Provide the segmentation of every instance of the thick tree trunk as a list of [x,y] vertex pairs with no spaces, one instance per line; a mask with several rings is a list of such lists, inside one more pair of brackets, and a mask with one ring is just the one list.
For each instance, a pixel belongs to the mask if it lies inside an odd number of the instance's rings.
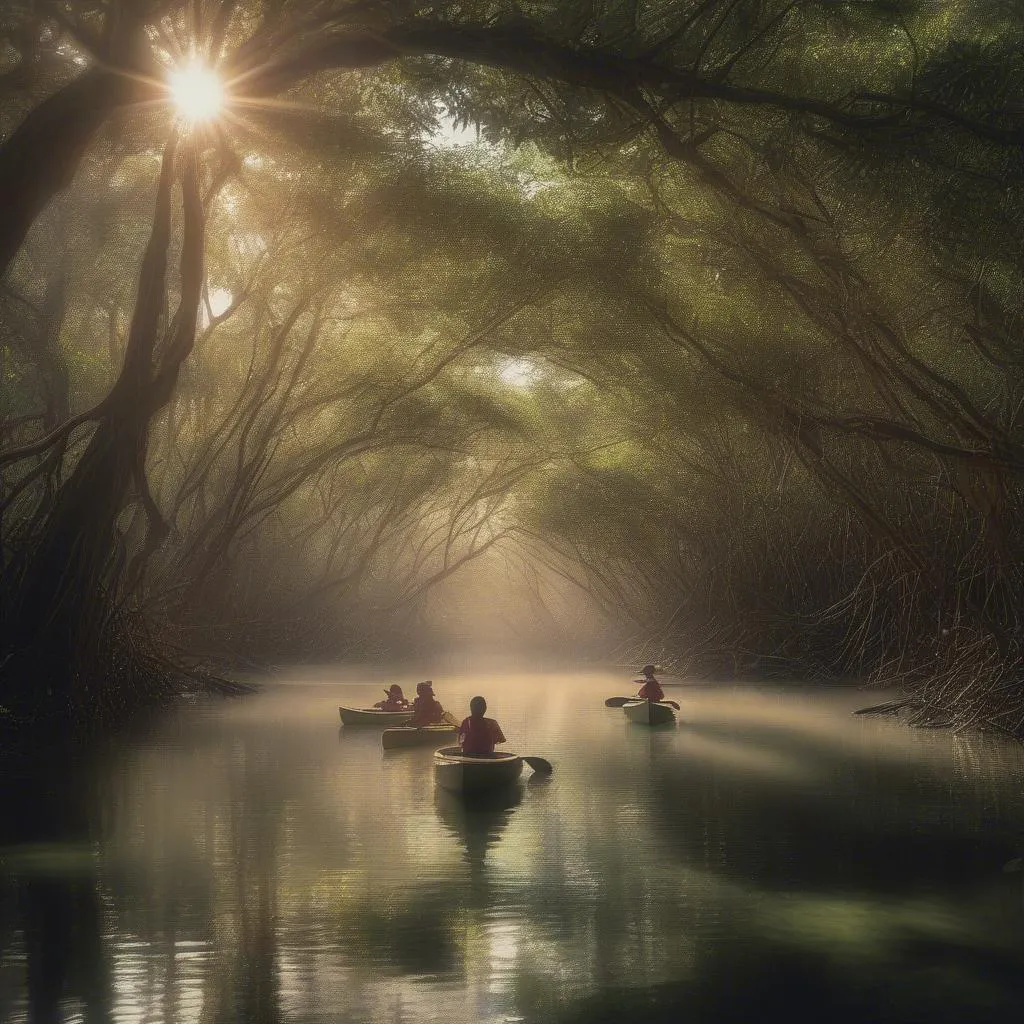
[[63,670],[91,647],[104,616],[111,560],[115,545],[116,521],[128,495],[140,447],[145,446],[148,417],[128,417],[122,414],[103,417],[72,475],[59,490],[40,539],[14,583],[18,597],[10,618],[14,644],[32,653],[32,662],[44,670],[50,688],[61,689]]
[[88,667],[107,626],[118,579],[118,520],[145,458],[150,422],[173,393],[178,368],[192,348],[203,274],[202,267],[203,210],[199,197],[197,156],[191,147],[182,155],[184,214],[180,303],[158,360],[157,345],[160,315],[165,305],[167,255],[170,239],[170,211],[177,143],[173,139],[165,152],[151,237],[144,255],[137,300],[121,375],[102,406],[96,429],[76,467],[56,495],[38,537],[5,585],[10,592],[3,637],[7,653],[0,685],[15,692],[17,703],[35,705],[42,696],[25,693],[26,686],[45,687],[56,711],[75,710],[88,696],[88,686],[76,692],[75,683],[84,665]]

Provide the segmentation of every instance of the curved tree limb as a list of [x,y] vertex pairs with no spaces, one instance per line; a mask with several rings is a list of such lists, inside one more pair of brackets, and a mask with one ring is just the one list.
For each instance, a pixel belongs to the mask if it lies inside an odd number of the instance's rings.
[[79,426],[86,422],[98,420],[104,413],[109,396],[95,406],[73,417],[38,440],[27,445],[0,453],[0,467],[40,454],[52,446],[64,440]]
[[[575,47],[541,36],[526,26],[462,25],[416,18],[377,30],[356,27],[304,32],[304,24],[267,36],[262,46],[241,46],[223,65],[238,106],[268,98],[322,71],[367,68],[410,57],[441,57],[490,67],[532,78],[541,77],[627,99],[644,89],[668,103],[702,100],[810,116],[836,127],[864,132],[906,124],[909,111],[999,145],[1015,146],[1024,141],[1024,129],[1007,128],[963,114],[929,99],[869,92],[828,100],[724,81],[713,69],[703,74],[656,59],[650,54],[634,57],[596,48]],[[6,271],[32,223],[53,195],[67,187],[95,131],[113,111],[159,94],[154,85],[138,73],[137,46],[143,16],[132,17],[107,48],[108,64],[91,68],[33,109],[0,149],[0,192],[7,200],[0,216],[0,277]],[[857,111],[857,103],[892,108],[890,112]]]

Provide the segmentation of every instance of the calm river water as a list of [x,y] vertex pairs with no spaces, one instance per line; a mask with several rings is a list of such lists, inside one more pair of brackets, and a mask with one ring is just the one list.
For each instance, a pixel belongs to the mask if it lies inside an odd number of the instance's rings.
[[483,692],[515,751],[546,756],[556,767],[550,780],[530,779],[507,801],[473,810],[435,795],[428,749],[382,753],[378,730],[339,727],[337,706],[371,703],[394,677],[412,689],[415,676],[321,668],[283,672],[254,697],[183,707],[89,760],[53,761],[48,778],[5,767],[0,850],[0,1017],[3,1021],[172,1022],[442,1022],[446,1024],[623,1022],[1009,1022],[1024,1008],[1024,874],[1003,871],[1005,863],[1024,854],[1024,750],[995,738],[920,731],[848,713],[878,696],[839,688],[668,685],[683,709],[677,727],[632,726],[602,698],[627,691],[629,673],[437,675],[438,699],[461,715],[473,693]]

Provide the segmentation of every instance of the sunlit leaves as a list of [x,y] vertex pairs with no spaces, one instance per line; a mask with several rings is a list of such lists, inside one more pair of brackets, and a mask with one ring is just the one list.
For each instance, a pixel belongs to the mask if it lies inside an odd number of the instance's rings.
[[[152,584],[187,608],[251,602],[272,619],[315,575],[316,611],[414,593],[483,537],[529,532],[609,602],[651,619],[686,600],[694,621],[769,621],[773,587],[783,595],[765,637],[866,579],[881,557],[935,565],[944,582],[918,575],[919,594],[960,594],[960,579],[988,579],[1004,606],[1014,592],[977,552],[1004,529],[973,514],[953,523],[955,466],[977,457],[1006,466],[1019,457],[1021,168],[1014,134],[1022,129],[1021,22],[1013,4],[695,0],[681,3],[240,3],[166,4],[146,35],[158,59],[208,52],[244,74],[249,96],[220,126],[235,169],[210,212],[208,294],[231,296],[222,313],[211,308],[173,405],[154,431],[149,471],[174,535]],[[68,301],[60,331],[77,407],[100,399],[120,360],[136,260],[167,110],[132,108],[96,140],[73,188]],[[5,23],[14,106],[75,69],[65,37],[40,60],[55,24],[23,13]],[[27,299],[40,299],[52,244],[42,218],[13,280]],[[449,122],[481,144],[447,147],[436,136]],[[31,361],[24,346],[6,365],[21,388]],[[468,530],[452,511],[464,504],[480,516]],[[416,46],[425,25],[438,46]]]

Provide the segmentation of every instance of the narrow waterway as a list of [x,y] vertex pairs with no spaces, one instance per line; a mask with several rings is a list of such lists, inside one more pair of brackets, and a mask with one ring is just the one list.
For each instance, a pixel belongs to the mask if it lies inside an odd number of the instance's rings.
[[506,799],[473,809],[435,794],[430,748],[382,753],[379,730],[340,727],[337,705],[366,705],[395,677],[412,690],[417,677],[350,668],[283,671],[253,697],[182,706],[136,736],[111,744],[95,758],[49,763],[49,772],[5,770],[0,849],[0,1021],[228,1022],[568,1022],[1008,1021],[1024,1006],[1024,875],[1003,868],[1024,853],[1024,749],[997,738],[911,730],[891,721],[850,716],[877,696],[835,687],[667,685],[682,708],[678,725],[654,729],[629,724],[602,699],[626,691],[629,677],[603,673],[435,675],[437,697],[462,717],[473,693],[485,694],[513,749],[553,761],[551,779],[530,777]]

